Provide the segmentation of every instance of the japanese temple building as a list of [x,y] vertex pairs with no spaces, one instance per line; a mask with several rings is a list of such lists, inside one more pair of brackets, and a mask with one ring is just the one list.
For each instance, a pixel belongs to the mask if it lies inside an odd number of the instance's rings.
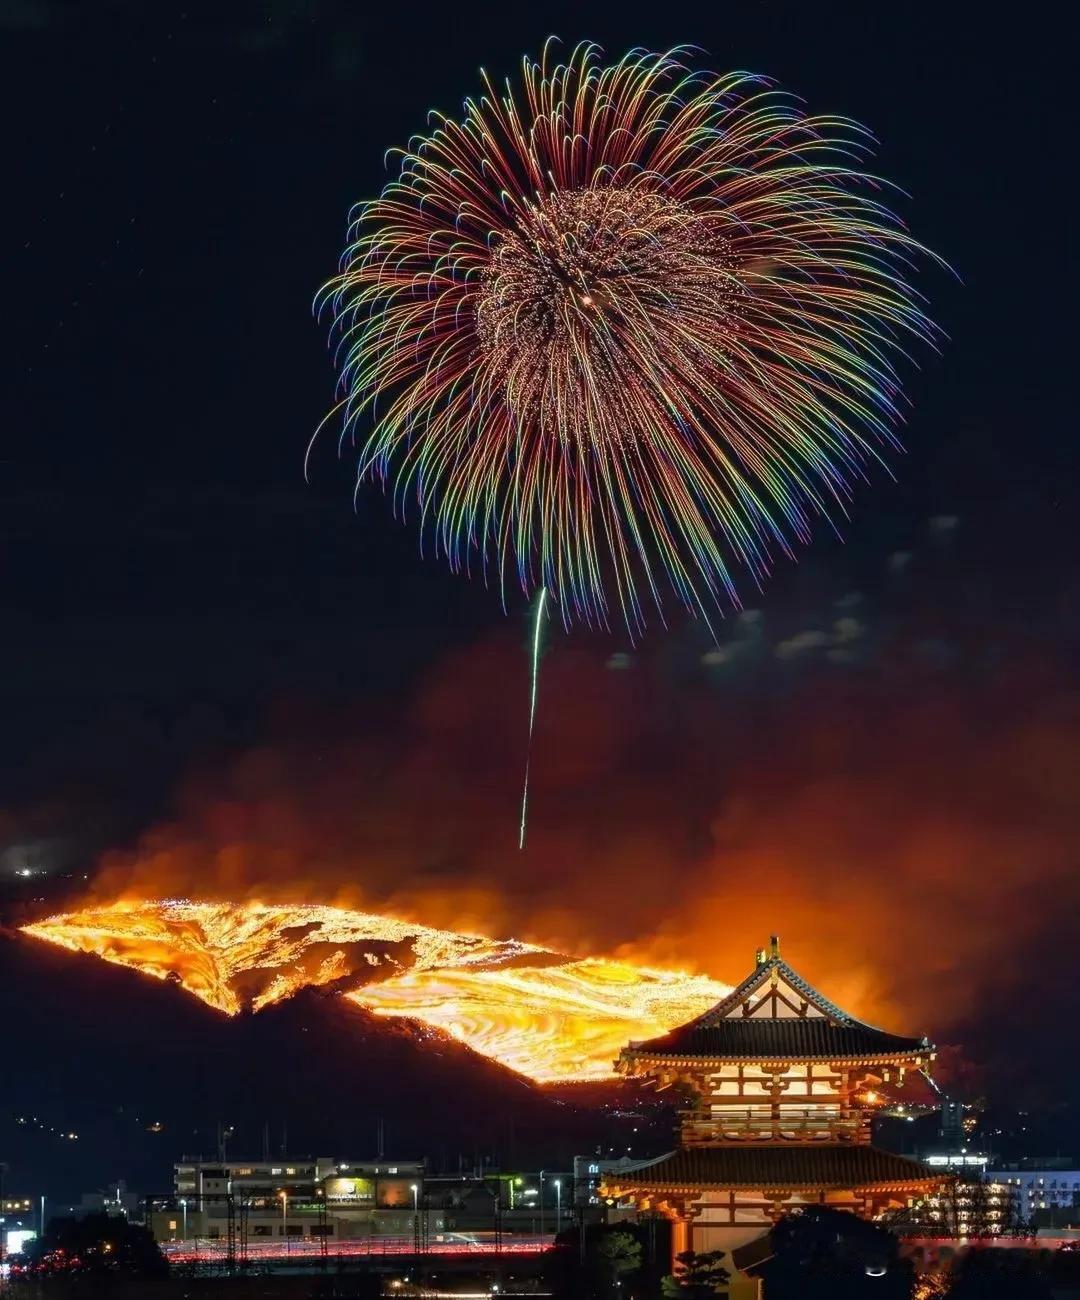
[[[673,1222],[673,1252],[731,1251],[763,1235],[784,1212],[809,1204],[825,1204],[871,1218],[940,1188],[946,1179],[917,1161],[875,1148],[871,1143],[871,1119],[909,1072],[927,1068],[935,1052],[927,1040],[894,1035],[859,1021],[827,1000],[782,960],[775,936],[767,950],[759,950],[754,969],[727,997],[697,1019],[649,1041],[629,1043],[615,1067],[626,1076],[649,1078],[686,1096],[677,1150],[651,1163],[606,1177],[602,1193],[662,1214]],[[731,1297],[741,1293],[733,1275]]]

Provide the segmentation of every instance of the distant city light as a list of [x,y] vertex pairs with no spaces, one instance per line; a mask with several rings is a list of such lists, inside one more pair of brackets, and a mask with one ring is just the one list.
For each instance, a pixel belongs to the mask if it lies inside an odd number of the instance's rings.
[[11,1229],[5,1235],[5,1247],[8,1254],[19,1254],[28,1242],[34,1240],[37,1234],[34,1230],[18,1229]]

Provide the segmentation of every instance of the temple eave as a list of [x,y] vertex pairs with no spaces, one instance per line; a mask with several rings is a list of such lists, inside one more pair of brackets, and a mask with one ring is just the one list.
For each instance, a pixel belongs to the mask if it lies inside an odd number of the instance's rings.
[[[639,1052],[631,1042],[616,1063],[617,1071],[629,1074],[637,1071],[637,1067],[671,1067],[707,1069],[732,1064],[756,1063],[768,1068],[786,1069],[791,1063],[791,1057],[768,1057],[761,1054],[729,1055],[710,1057],[695,1055],[669,1055]],[[816,1056],[803,1056],[803,1060],[845,1067],[856,1067],[864,1065],[891,1065],[900,1068],[916,1068],[934,1058],[934,1052],[929,1049],[921,1053],[906,1055],[887,1053],[875,1055],[845,1056],[826,1055]]]
[[[751,1188],[768,1196],[781,1196],[790,1197],[811,1192],[850,1192],[855,1195],[895,1192],[915,1192],[939,1187],[943,1180],[939,1174],[920,1179],[847,1185],[830,1182],[801,1181],[788,1183],[774,1183],[738,1184],[738,1188]],[[732,1182],[715,1182],[696,1181],[691,1183],[604,1183],[602,1190],[606,1196],[621,1199],[674,1195],[700,1196],[704,1191],[731,1191]]]

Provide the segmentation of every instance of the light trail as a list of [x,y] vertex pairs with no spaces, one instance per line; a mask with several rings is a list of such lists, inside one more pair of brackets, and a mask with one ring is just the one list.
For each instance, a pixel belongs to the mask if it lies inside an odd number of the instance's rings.
[[539,653],[541,637],[542,618],[546,601],[547,592],[545,587],[540,592],[536,611],[533,638],[531,683],[529,721],[519,836],[519,851],[524,849],[526,833],[529,775],[538,688]]
[[[246,1256],[253,1261],[288,1261],[296,1263],[309,1260],[345,1258],[418,1257],[413,1235],[387,1236],[335,1240],[324,1257],[319,1239],[295,1237],[287,1239],[263,1241],[248,1239]],[[500,1246],[496,1245],[493,1234],[475,1234],[477,1239],[471,1242],[430,1241],[420,1253],[422,1257],[437,1256],[538,1255],[554,1248],[553,1234],[518,1236],[503,1234]],[[187,1240],[159,1242],[160,1248],[171,1263],[224,1263],[227,1259],[227,1242],[220,1238],[200,1238]]]

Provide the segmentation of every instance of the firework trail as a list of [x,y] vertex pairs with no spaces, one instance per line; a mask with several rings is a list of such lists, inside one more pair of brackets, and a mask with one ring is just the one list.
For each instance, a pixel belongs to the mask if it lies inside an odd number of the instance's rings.
[[396,513],[414,505],[421,532],[456,571],[476,571],[503,592],[512,578],[526,594],[545,589],[564,619],[609,627],[614,616],[638,634],[651,604],[662,614],[665,592],[701,616],[737,604],[736,571],[760,586],[777,556],[810,539],[813,522],[844,514],[855,482],[896,443],[903,402],[896,364],[910,339],[933,341],[936,332],[904,276],[925,251],[879,199],[885,184],[861,169],[872,142],[866,130],[843,118],[807,116],[799,102],[756,75],[691,72],[680,49],[659,55],[638,50],[605,67],[596,46],[581,44],[564,64],[552,63],[549,44],[539,62],[524,61],[519,83],[498,86],[485,75],[483,93],[397,154],[399,169],[380,197],[357,207],[340,271],[317,300],[334,316],[342,437],[359,443],[358,477],[390,485]]
[[537,701],[540,645],[541,641],[542,620],[547,594],[546,589],[541,589],[536,609],[533,634],[531,682],[528,731],[519,834],[519,851],[523,850],[526,836],[529,777],[531,758],[531,750]]

